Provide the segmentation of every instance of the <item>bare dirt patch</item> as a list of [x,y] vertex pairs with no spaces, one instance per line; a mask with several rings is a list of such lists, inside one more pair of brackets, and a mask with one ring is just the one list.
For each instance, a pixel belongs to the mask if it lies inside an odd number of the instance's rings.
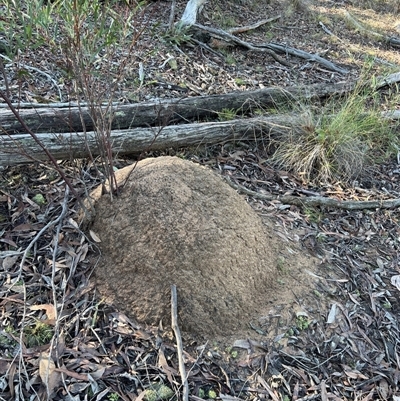
[[158,325],[160,321],[170,322],[170,286],[176,283],[179,294],[180,323],[185,331],[195,335],[212,336],[237,335],[249,327],[249,323],[269,314],[268,306],[288,308],[294,297],[303,298],[311,292],[314,285],[308,271],[315,271],[316,259],[303,256],[301,251],[283,245],[283,241],[271,228],[264,224],[243,198],[211,171],[191,162],[174,157],[163,157],[139,162],[126,184],[120,197],[111,202],[109,196],[103,196],[96,209],[97,215],[93,229],[101,238],[101,261],[95,272],[100,292],[131,317],[152,325]]

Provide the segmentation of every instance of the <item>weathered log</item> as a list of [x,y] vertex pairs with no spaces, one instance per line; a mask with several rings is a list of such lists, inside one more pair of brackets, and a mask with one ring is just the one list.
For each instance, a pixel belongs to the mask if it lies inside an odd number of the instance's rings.
[[[267,144],[270,137],[279,138],[280,135],[301,124],[301,117],[294,114],[287,114],[245,119],[238,119],[224,122],[196,123],[172,126],[148,128],[138,128],[112,131],[110,138],[114,155],[139,153],[144,151],[212,144],[228,141],[235,141],[250,139],[264,138]],[[45,133],[37,135],[44,146],[50,151],[54,158],[64,160],[88,157],[89,149],[93,156],[100,155],[95,132],[89,132],[85,134],[81,133],[63,134],[51,134]],[[0,136],[0,166],[4,166],[30,162],[34,160],[46,161],[46,156],[43,151],[29,134],[17,134],[12,136],[4,135]]]
[[391,209],[400,206],[400,199],[398,198],[361,201],[347,200],[342,200],[320,196],[304,196],[302,197],[290,195],[276,195],[260,193],[249,189],[232,181],[229,176],[224,176],[227,183],[232,187],[239,192],[253,197],[254,198],[266,201],[279,201],[283,204],[289,204],[301,207],[305,206],[308,207],[314,207],[318,206],[335,208],[347,210],[383,209]]
[[372,37],[382,42],[387,43],[392,46],[396,47],[400,47],[400,38],[396,37],[390,37],[377,32],[372,30],[365,27],[353,16],[347,11],[345,11],[345,17],[347,21],[348,22],[353,25],[356,30],[368,37]]
[[[118,105],[114,105],[112,109],[114,116],[112,130],[118,130],[136,127],[144,127],[173,124],[182,121],[192,121],[208,117],[215,118],[222,109],[228,109],[237,110],[238,114],[250,112],[252,109],[274,107],[294,100],[305,99],[314,99],[335,96],[340,96],[354,89],[355,82],[328,85],[322,84],[311,85],[307,87],[301,86],[286,88],[267,88],[251,91],[230,93],[218,95],[162,100],[158,102]],[[20,109],[20,114],[32,131],[36,133],[49,133],[53,132],[64,133],[89,131],[94,130],[88,107],[69,106],[65,104],[57,108],[51,106],[44,108]],[[24,133],[23,128],[9,109],[0,109],[0,134],[5,133],[9,134]],[[81,126],[83,121],[85,129]]]

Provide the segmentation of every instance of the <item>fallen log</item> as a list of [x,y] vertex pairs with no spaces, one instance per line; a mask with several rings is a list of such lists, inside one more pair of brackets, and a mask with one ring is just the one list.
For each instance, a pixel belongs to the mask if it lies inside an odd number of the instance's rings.
[[193,24],[192,29],[208,32],[212,35],[220,38],[228,43],[233,43],[252,51],[265,52],[272,56],[275,60],[284,65],[290,67],[290,63],[278,56],[277,53],[288,54],[311,61],[317,62],[330,70],[343,74],[349,73],[349,70],[340,67],[316,54],[307,53],[307,52],[286,46],[273,43],[257,44],[252,44],[241,39],[223,30],[201,25],[202,24]]
[[377,32],[365,27],[352,15],[347,11],[346,10],[344,14],[347,22],[354,26],[355,29],[366,36],[367,37],[372,37],[382,42],[387,43],[392,46],[395,47],[400,47],[400,38],[396,37],[390,37]]
[[266,201],[278,201],[284,204],[296,205],[300,207],[314,207],[318,206],[336,208],[346,210],[384,209],[391,209],[400,206],[400,199],[398,198],[361,201],[351,200],[342,200],[320,196],[302,196],[302,197],[290,195],[276,195],[260,193],[249,189],[232,181],[229,176],[223,176],[226,182],[233,188],[239,192],[250,196],[256,199],[260,199]]
[[[307,87],[301,86],[286,88],[266,88],[252,91],[238,92],[216,95],[162,100],[155,102],[132,104],[113,105],[112,109],[114,117],[112,125],[112,130],[119,130],[137,127],[143,127],[169,125],[184,121],[194,121],[208,117],[216,118],[221,110],[226,109],[235,110],[239,114],[246,114],[255,109],[274,107],[303,99],[310,100],[344,95],[354,89],[356,82],[329,85],[321,84],[311,85]],[[91,119],[88,106],[80,107],[61,103],[59,107],[41,105],[37,108],[33,104],[31,109],[21,109],[15,104],[22,118],[34,133],[48,133],[53,132],[64,133],[90,131],[94,130],[93,123]],[[13,134],[24,133],[23,129],[11,111],[6,108],[0,108],[0,134]],[[103,111],[107,110],[104,105]]]
[[[222,122],[196,123],[171,126],[147,128],[138,128],[123,130],[115,130],[111,132],[110,140],[112,144],[113,155],[136,154],[146,151],[212,144],[229,141],[237,141],[247,139],[263,139],[267,142],[272,136],[276,139],[293,128],[301,125],[302,116],[293,114],[285,114],[245,119],[238,119]],[[43,133],[37,135],[42,144],[48,149],[55,159],[64,160],[88,157],[89,152],[94,156],[100,155],[95,133],[91,131],[86,133],[56,134]],[[42,161],[48,160],[42,149],[29,134],[0,135],[0,166],[7,166],[30,162],[33,160]]]

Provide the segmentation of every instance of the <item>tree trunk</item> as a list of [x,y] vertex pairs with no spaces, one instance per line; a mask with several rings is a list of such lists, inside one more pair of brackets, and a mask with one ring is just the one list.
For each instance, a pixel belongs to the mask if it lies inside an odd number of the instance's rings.
[[[258,139],[263,138],[267,144],[271,137],[277,138],[302,123],[299,117],[292,114],[244,119],[239,119],[223,122],[197,123],[173,126],[119,130],[112,131],[110,140],[113,145],[113,155],[136,154],[145,151],[211,144],[228,141],[237,141],[247,139]],[[43,133],[37,135],[42,143],[56,159],[70,159],[87,157],[89,153],[88,148],[94,157],[99,154],[95,132],[89,132],[85,134],[80,133],[64,134],[53,134]],[[46,157],[42,150],[29,134],[17,134],[12,136],[0,135],[0,166],[6,166],[29,162],[33,159],[43,161]]]
[[[307,100],[342,95],[352,90],[355,83],[329,85],[317,84],[306,87],[274,88],[268,88],[251,91],[228,93],[227,94],[163,100],[159,102],[119,105],[113,107],[114,118],[112,126],[113,131],[137,127],[162,126],[177,123],[183,121],[190,121],[208,118],[216,118],[222,109],[234,110],[239,114],[244,114],[256,109],[269,108],[274,107],[303,99]],[[68,104],[62,104],[58,107],[41,105],[36,108],[34,104],[31,109],[19,109],[20,115],[34,133],[51,132],[64,133],[90,131],[94,129],[88,107],[69,106]],[[24,132],[21,126],[9,109],[0,109],[0,133],[14,134]],[[83,121],[85,128],[81,126]]]

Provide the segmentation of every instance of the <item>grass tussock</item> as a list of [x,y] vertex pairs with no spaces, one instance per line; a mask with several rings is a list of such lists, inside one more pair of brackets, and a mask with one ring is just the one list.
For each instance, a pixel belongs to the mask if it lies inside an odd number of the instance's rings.
[[286,136],[275,143],[276,149],[271,159],[278,167],[287,169],[300,175],[305,182],[314,181],[320,183],[325,183],[337,180],[344,182],[356,179],[362,176],[367,169],[376,162],[382,161],[396,150],[399,141],[391,121],[382,117],[381,108],[382,101],[372,89],[365,90],[365,86],[360,87],[348,97],[342,101],[337,99],[330,102],[322,108],[303,105],[298,106],[299,113],[302,121],[301,125],[292,129]]

